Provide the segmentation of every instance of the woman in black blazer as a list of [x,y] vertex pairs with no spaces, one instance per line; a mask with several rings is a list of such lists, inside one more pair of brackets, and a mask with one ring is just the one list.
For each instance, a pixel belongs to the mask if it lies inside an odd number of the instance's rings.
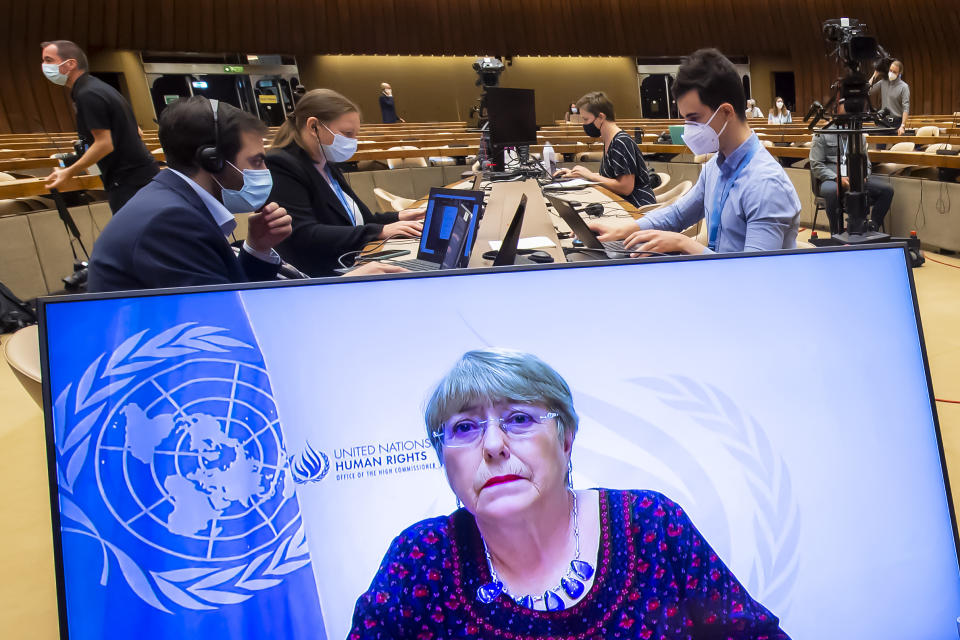
[[317,89],[308,92],[297,102],[293,116],[282,125],[267,156],[267,165],[273,175],[273,189],[269,199],[283,206],[292,218],[293,234],[276,248],[283,259],[311,276],[331,275],[340,265],[337,258],[351,251],[359,251],[366,243],[398,236],[420,237],[424,209],[409,209],[398,212],[373,213],[353,191],[335,164],[346,161],[356,152],[356,139],[360,126],[359,110],[354,103],[333,90]]

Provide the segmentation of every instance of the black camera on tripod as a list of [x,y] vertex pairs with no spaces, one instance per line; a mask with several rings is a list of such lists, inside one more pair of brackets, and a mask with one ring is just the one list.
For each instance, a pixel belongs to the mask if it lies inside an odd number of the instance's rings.
[[498,86],[500,74],[504,71],[504,65],[500,59],[493,57],[483,57],[476,60],[473,64],[473,69],[477,74],[478,78],[475,83],[476,86],[480,86],[485,88]]
[[[814,101],[803,121],[809,123],[809,129],[822,136],[837,136],[839,140],[845,139],[846,158],[838,158],[838,165],[844,165],[849,186],[843,197],[838,199],[841,215],[846,214],[847,230],[828,239],[812,240],[816,245],[886,242],[892,239],[889,235],[870,229],[867,224],[868,202],[866,187],[867,166],[869,161],[865,141],[865,134],[880,134],[896,132],[896,121],[886,109],[875,110],[870,103],[870,82],[864,71],[886,73],[893,60],[873,36],[869,35],[865,24],[855,19],[841,18],[825,21],[822,28],[825,39],[836,46],[832,53],[836,60],[846,68],[846,72],[831,85],[831,97],[826,105]],[[913,255],[916,251],[915,267],[923,262],[917,237],[896,240],[906,241]],[[825,118],[829,119],[827,126],[817,129],[817,124]],[[838,168],[838,183],[842,173]],[[864,127],[869,122],[876,126]]]
[[834,99],[843,99],[847,115],[871,112],[869,96],[869,81],[865,72],[869,70],[884,74],[888,72],[893,59],[878,42],[876,38],[867,33],[867,25],[855,19],[847,18],[825,20],[822,30],[827,42],[836,44],[833,56],[848,69],[847,74],[836,82],[831,88],[835,93]]
[[837,44],[836,56],[856,73],[864,63],[873,63],[874,70],[882,74],[887,73],[894,59],[879,45],[876,38],[866,33],[866,25],[855,19],[845,18],[827,20],[823,25],[823,33],[827,41]]

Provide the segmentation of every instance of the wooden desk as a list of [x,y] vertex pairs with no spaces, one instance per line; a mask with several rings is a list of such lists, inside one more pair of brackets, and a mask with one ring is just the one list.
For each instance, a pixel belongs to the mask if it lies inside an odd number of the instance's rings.
[[[483,218],[477,231],[477,240],[469,262],[469,267],[474,268],[492,266],[492,261],[483,259],[482,254],[490,250],[489,242],[501,240],[509,227],[521,198],[525,193],[527,201],[520,239],[538,236],[545,236],[554,243],[555,247],[541,249],[551,255],[557,263],[566,261],[539,186],[536,180],[529,179],[522,182],[509,182],[493,183]],[[521,262],[519,255],[517,262]]]
[[47,168],[51,169],[59,166],[59,160],[52,158],[28,158],[24,159],[16,159],[0,160],[0,171],[15,171],[18,169],[30,169]]
[[[45,178],[28,178],[4,182],[0,182],[0,199],[13,199],[17,198],[50,195],[49,191],[45,186]],[[84,175],[70,179],[59,191],[100,190],[104,189],[100,176]]]

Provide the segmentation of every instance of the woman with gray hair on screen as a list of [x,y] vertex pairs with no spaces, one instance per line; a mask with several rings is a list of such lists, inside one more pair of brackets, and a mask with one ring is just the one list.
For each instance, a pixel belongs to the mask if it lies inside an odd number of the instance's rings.
[[492,347],[465,353],[435,388],[425,407],[426,428],[454,493],[463,506],[450,515],[424,520],[403,531],[391,544],[369,589],[357,601],[350,638],[463,638],[513,634],[527,638],[786,638],[775,616],[754,600],[715,554],[680,507],[661,494],[643,490],[573,489],[571,455],[579,422],[569,386],[557,372],[535,355]]

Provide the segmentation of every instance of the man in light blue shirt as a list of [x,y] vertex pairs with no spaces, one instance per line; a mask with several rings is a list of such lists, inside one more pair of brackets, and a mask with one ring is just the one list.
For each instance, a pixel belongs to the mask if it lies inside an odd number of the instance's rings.
[[[778,162],[769,154],[747,124],[745,116],[746,99],[738,72],[731,62],[715,49],[703,49],[692,54],[680,68],[673,86],[678,108],[685,119],[684,141],[695,154],[717,153],[704,166],[694,187],[675,203],[653,211],[637,221],[593,221],[588,224],[601,241],[624,240],[625,246],[643,252],[700,254],[788,249],[795,247],[801,204],[793,185]],[[704,246],[681,232],[705,218],[709,231],[709,247]]]

